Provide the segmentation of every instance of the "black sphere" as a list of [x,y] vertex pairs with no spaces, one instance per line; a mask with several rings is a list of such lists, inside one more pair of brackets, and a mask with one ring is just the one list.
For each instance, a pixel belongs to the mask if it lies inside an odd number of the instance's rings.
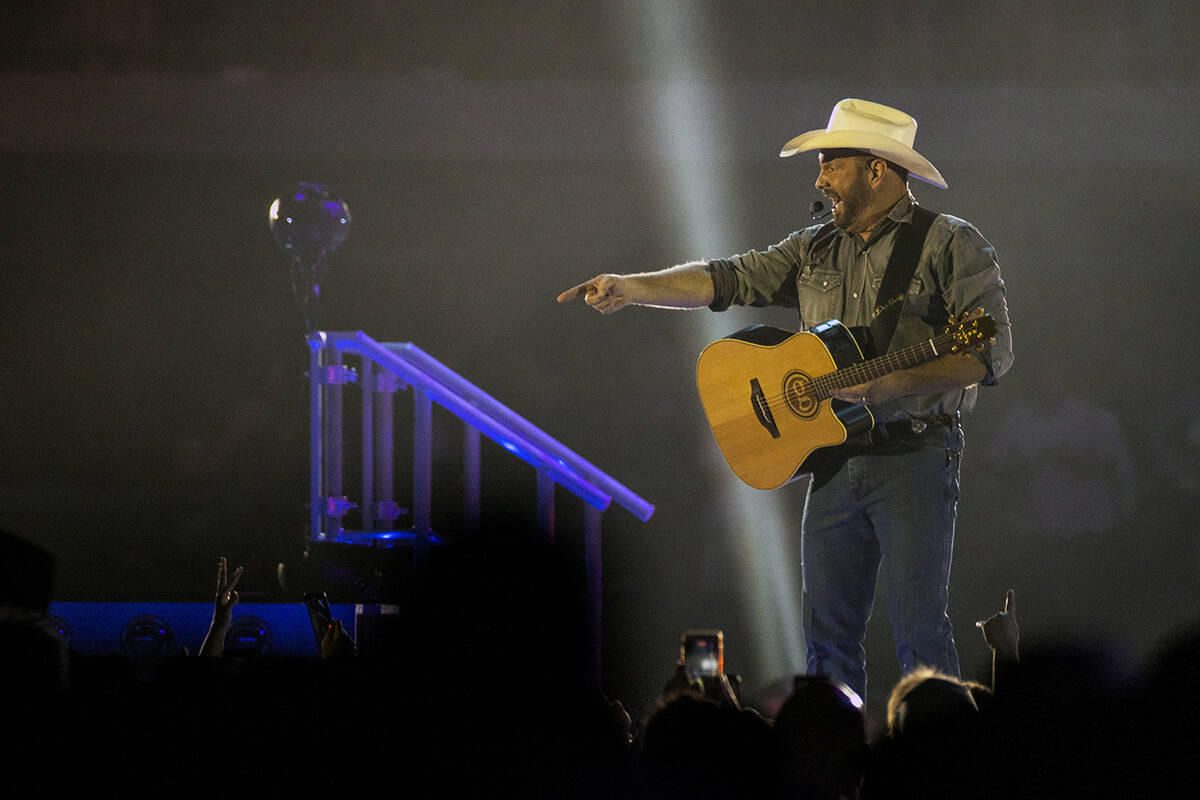
[[279,197],[271,205],[269,215],[270,227],[276,243],[296,261],[308,268],[323,261],[325,256],[336,251],[343,243],[349,231],[350,215],[348,206],[336,192],[324,184],[304,181],[297,184]]

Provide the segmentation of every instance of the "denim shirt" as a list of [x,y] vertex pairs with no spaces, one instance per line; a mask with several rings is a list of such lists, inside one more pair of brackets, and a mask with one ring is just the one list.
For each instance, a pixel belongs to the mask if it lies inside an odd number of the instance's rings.
[[[707,262],[714,289],[713,311],[722,311],[733,305],[798,307],[802,331],[833,318],[848,326],[869,326],[874,318],[877,292],[884,275],[900,224],[910,224],[915,199],[909,194],[898,201],[865,241],[859,235],[837,230],[814,245],[814,238],[822,226],[812,226],[795,232],[771,248]],[[894,350],[932,338],[944,331],[947,315],[956,316],[981,306],[997,323],[996,343],[976,352],[988,371],[981,384],[991,385],[1010,368],[1013,358],[1005,288],[993,248],[971,223],[947,214],[938,214],[928,233],[889,349]],[[977,384],[943,394],[914,396],[871,407],[878,422],[955,413],[973,408],[978,392]]]

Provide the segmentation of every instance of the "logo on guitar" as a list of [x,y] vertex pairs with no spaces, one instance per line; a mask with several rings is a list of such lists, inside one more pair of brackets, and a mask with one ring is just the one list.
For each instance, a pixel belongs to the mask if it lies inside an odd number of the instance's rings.
[[805,420],[813,418],[819,412],[819,401],[808,392],[811,376],[799,370],[792,370],[784,376],[782,383],[782,393],[788,410],[796,416]]

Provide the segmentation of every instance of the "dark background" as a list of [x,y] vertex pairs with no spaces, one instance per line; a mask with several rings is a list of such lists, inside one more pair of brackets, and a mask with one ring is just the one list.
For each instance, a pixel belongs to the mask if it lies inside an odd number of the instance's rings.
[[[207,599],[217,555],[247,564],[247,597],[283,600],[274,565],[297,563],[305,543],[307,484],[306,348],[283,257],[266,226],[268,205],[298,179],[327,182],[348,201],[354,221],[324,285],[326,329],[362,330],[380,341],[412,341],[658,506],[647,524],[616,508],[604,516],[605,690],[639,710],[670,673],[680,628],[722,627],[728,663],[755,698],[800,669],[795,554],[803,485],[763,495],[738,487],[713,446],[693,389],[693,361],[705,341],[760,319],[787,326],[790,315],[629,310],[611,319],[553,301],[558,292],[601,271],[638,271],[770,245],[807,223],[815,161],[775,157],[784,140],[823,124],[837,99],[857,96],[899,106],[921,123],[916,145],[950,181],[948,193],[914,182],[922,203],[974,221],[999,252],[1013,320],[1016,365],[969,418],[951,604],[965,672],[982,678],[988,655],[974,628],[1014,586],[1026,641],[1074,638],[1110,647],[1133,667],[1200,611],[1195,588],[1200,559],[1193,515],[1200,486],[1200,398],[1189,314],[1199,295],[1193,285],[1200,59],[1188,41],[1200,14],[1191,2],[887,3],[673,3],[113,2],[8,2],[0,15],[0,208],[7,282],[0,296],[0,523],[56,553],[58,600]],[[534,471],[485,441],[485,529],[534,519]],[[434,527],[458,530],[458,426],[439,412]],[[869,635],[874,710],[896,674],[882,603]],[[559,489],[559,545],[578,552],[581,504]],[[691,174],[690,200],[717,213],[703,220],[682,200],[678,176]],[[401,505],[408,471],[402,456],[397,469]],[[766,531],[753,512],[779,521]]]

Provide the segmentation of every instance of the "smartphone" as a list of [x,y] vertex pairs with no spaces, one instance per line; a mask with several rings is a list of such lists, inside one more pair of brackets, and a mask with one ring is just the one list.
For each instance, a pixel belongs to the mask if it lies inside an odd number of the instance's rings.
[[685,670],[689,677],[708,677],[724,674],[723,649],[723,632],[718,630],[685,630],[681,635],[680,657],[685,665]]
[[306,606],[319,653],[322,640],[328,630],[332,627],[333,619],[329,602],[325,591],[304,593],[303,599]]

